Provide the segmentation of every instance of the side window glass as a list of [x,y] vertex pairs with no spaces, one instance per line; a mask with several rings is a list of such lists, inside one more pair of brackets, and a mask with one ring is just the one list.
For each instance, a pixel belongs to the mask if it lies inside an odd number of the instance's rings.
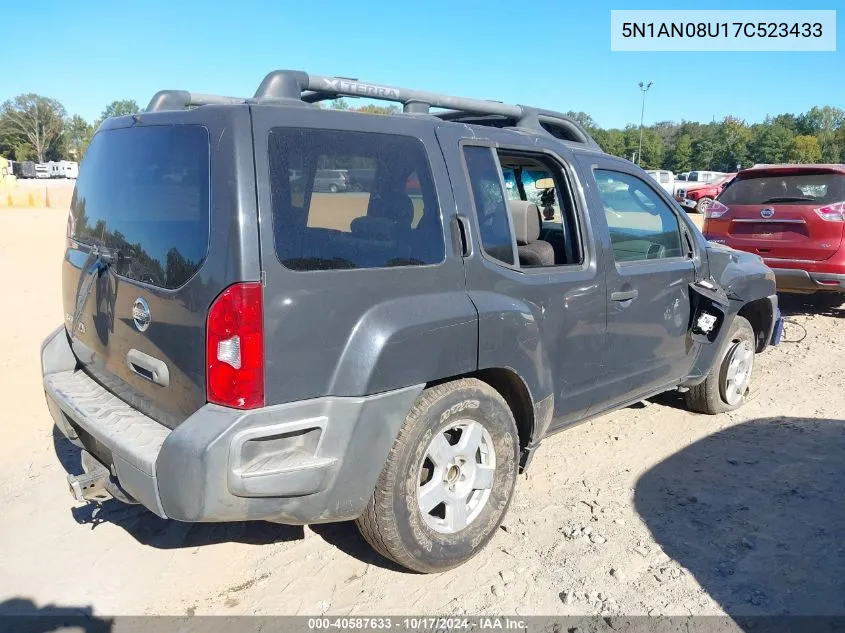
[[520,200],[520,194],[517,182],[517,175],[513,168],[503,167],[502,173],[505,184],[507,196],[509,200]]
[[490,256],[506,264],[514,265],[513,238],[508,218],[508,209],[500,178],[500,174],[491,149],[484,147],[466,146],[464,152],[480,230],[480,235],[483,249]]
[[436,193],[424,146],[419,139],[400,135],[308,129],[272,128],[268,138],[268,149],[276,252],[282,264],[291,270],[304,271],[432,265],[444,261],[445,248]]
[[679,223],[675,214],[647,184],[639,178],[625,173],[606,170],[595,170],[595,176],[608,224],[615,261],[622,262],[681,257],[683,254]]

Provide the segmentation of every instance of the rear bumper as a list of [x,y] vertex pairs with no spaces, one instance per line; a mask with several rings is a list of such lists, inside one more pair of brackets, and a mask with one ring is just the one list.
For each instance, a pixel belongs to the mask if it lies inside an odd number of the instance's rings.
[[786,291],[809,292],[825,291],[840,292],[845,292],[845,273],[810,272],[805,270],[781,268],[772,268],[775,274],[778,290]]
[[424,385],[419,385],[372,396],[354,397],[328,397],[244,411],[206,404],[172,431],[120,400],[79,369],[69,366],[65,328],[58,328],[42,347],[42,375],[48,407],[59,429],[68,439],[91,453],[108,467],[126,492],[159,516],[185,521],[267,520],[297,524],[355,519],[366,508],[397,432]]

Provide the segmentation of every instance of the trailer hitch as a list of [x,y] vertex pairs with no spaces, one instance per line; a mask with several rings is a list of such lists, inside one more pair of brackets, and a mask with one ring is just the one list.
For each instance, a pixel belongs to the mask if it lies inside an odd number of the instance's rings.
[[81,502],[88,501],[100,504],[106,501],[112,497],[107,488],[110,478],[110,472],[103,465],[95,465],[92,470],[84,472],[82,475],[68,475],[69,491],[76,501]]

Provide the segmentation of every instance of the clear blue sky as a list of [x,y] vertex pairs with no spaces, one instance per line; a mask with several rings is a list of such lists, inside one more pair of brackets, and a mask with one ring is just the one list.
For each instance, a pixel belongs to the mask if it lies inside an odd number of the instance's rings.
[[731,114],[755,123],[769,114],[805,111],[814,105],[845,106],[845,8],[843,0],[816,0],[809,5],[795,0],[715,1],[693,8],[740,9],[837,9],[838,50],[834,53],[610,53],[610,9],[678,9],[678,2],[621,0],[504,2],[429,1],[420,3],[380,0],[309,1],[146,1],[134,3],[61,2],[4,2],[2,39],[6,62],[0,77],[0,102],[21,92],[36,92],[59,99],[70,113],[93,119],[113,99],[134,98],[143,107],[156,90],[168,88],[242,96],[251,95],[267,70],[290,68],[468,96],[531,104],[559,110],[584,110],[605,128],[640,121],[639,80],[655,82],[646,101],[646,122],[683,119],[705,121]]

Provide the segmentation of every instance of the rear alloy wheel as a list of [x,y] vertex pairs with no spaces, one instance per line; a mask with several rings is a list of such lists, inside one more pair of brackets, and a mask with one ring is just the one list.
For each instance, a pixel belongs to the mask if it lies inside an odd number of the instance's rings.
[[707,209],[712,202],[712,198],[705,197],[700,199],[696,205],[695,209],[697,213],[704,214]]
[[703,383],[692,387],[685,395],[686,404],[691,411],[708,414],[717,414],[737,409],[745,403],[747,396],[754,366],[756,347],[756,339],[753,329],[748,321],[740,316],[735,316],[719,356],[719,360]]
[[369,504],[356,523],[366,541],[382,555],[414,571],[429,573],[447,570],[465,561],[482,549],[495,533],[508,508],[515,484],[518,467],[519,440],[513,415],[503,397],[489,385],[477,379],[460,379],[425,389],[409,413],[390,452]]
[[423,521],[433,530],[442,534],[458,533],[474,521],[484,508],[489,498],[495,473],[495,451],[490,434],[481,424],[470,419],[459,419],[436,434],[426,450],[420,472],[417,500]]

